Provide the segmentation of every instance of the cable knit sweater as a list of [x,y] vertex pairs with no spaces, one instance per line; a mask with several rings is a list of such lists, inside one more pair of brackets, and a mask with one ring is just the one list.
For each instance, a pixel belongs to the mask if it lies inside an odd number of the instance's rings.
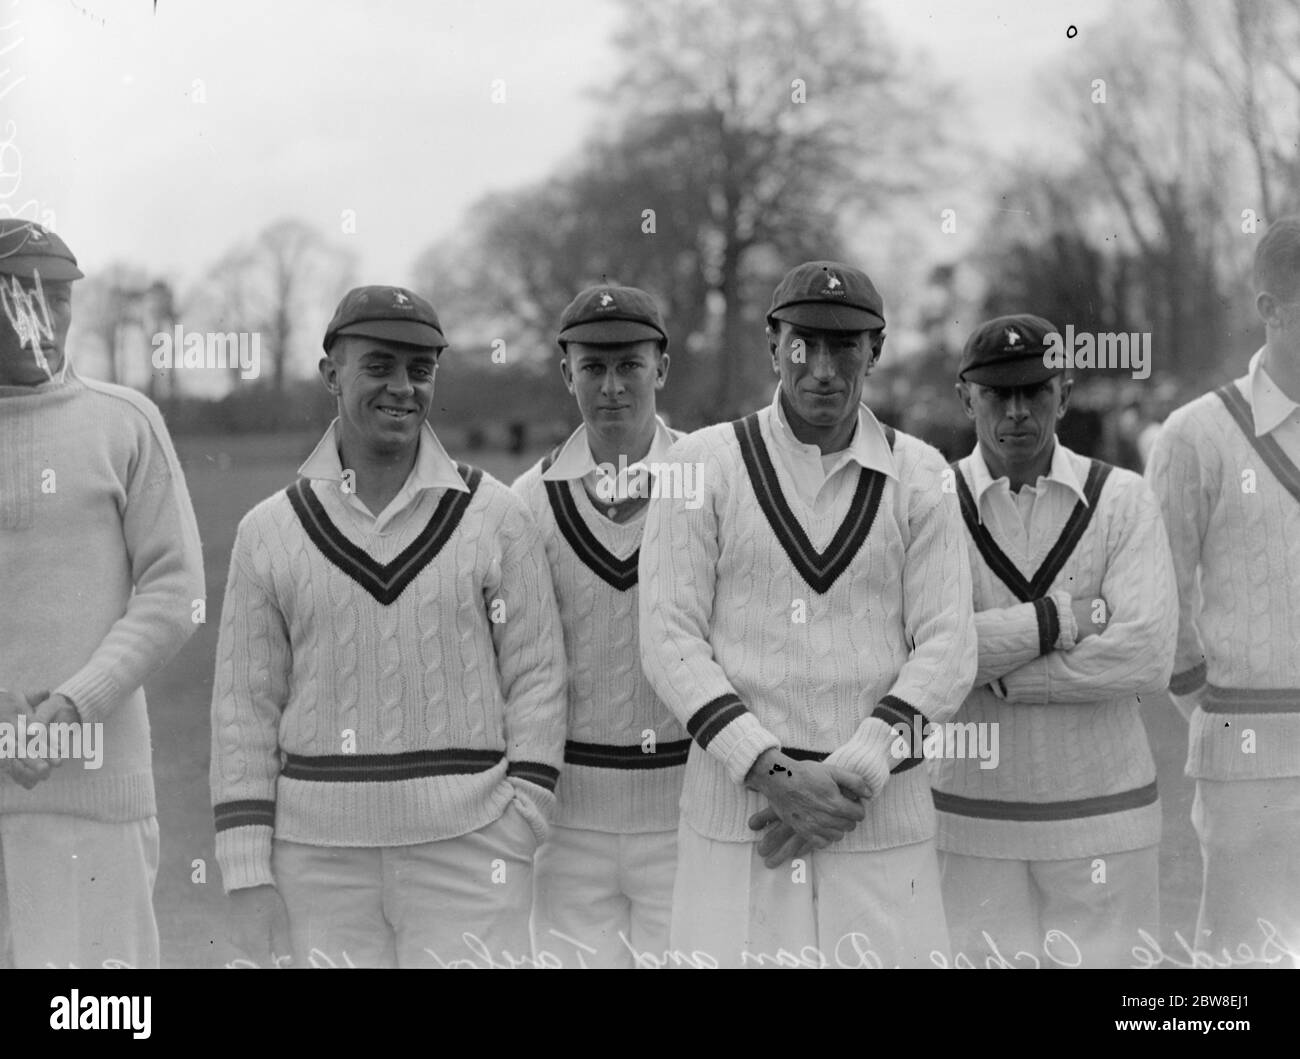
[[1259,437],[1256,449],[1250,375],[1230,383],[1230,388],[1203,395],[1171,414],[1156,440],[1146,474],[1162,505],[1178,579],[1180,623],[1171,692],[1190,717],[1188,776],[1216,780],[1253,779],[1300,776],[1300,424],[1295,417]]
[[[736,423],[708,427],[675,444],[669,458],[703,465],[702,505],[693,510],[682,500],[660,498],[649,507],[640,560],[642,660],[651,683],[692,735],[681,811],[694,830],[717,841],[755,841],[746,820],[766,802],[742,783],[761,752],[779,745],[792,755],[823,760],[861,774],[873,792],[865,821],[830,850],[861,851],[909,844],[933,837],[936,827],[927,769],[893,757],[894,723],[908,723],[918,713],[940,723],[954,714],[970,686],[977,658],[969,573],[956,497],[941,488],[946,465],[937,451],[907,434],[890,432],[896,478],[857,465],[839,469],[831,503],[816,512],[801,499],[782,453],[789,444],[774,437],[774,405]],[[858,429],[882,430],[865,409]]]
[[164,665],[194,632],[194,603],[205,595],[199,535],[184,478],[159,410],[145,396],[123,387],[80,378],[70,367],[63,379],[31,387],[0,387],[0,686],[21,693],[53,690],[68,696],[86,722],[103,722],[102,766],[94,770],[69,761],[30,791],[0,775],[0,813],[64,813],[109,821],[136,820],[156,815],[149,726],[142,683]]
[[489,475],[460,465],[469,492],[431,487],[381,534],[350,517],[337,482],[303,480],[257,505],[239,524],[223,611],[213,695],[211,778],[219,861],[227,890],[271,882],[271,834],[280,839],[327,846],[411,845],[467,833],[492,822],[515,797],[541,840],[545,833],[564,742],[563,649],[559,620],[539,532],[521,499]]
[[549,458],[533,466],[514,483],[542,530],[560,609],[567,657],[568,729],[564,767],[557,789],[556,823],[569,827],[625,833],[675,829],[689,740],[683,727],[661,702],[643,673],[639,652],[637,564],[645,511],[624,524],[605,519],[593,506],[580,479],[543,481]]
[[[1176,620],[1176,593],[1172,566],[1156,501],[1138,475],[1081,457],[1057,443],[1052,475],[1080,485],[1083,495],[1044,480],[1025,547],[1018,546],[1007,529],[1020,529],[1020,517],[1005,495],[975,494],[977,451],[955,466],[970,550],[979,645],[979,673],[957,721],[998,725],[999,761],[994,769],[973,758],[939,760],[934,783],[941,850],[973,856],[1030,860],[1068,859],[1157,845],[1162,828],[1154,766],[1140,714],[1140,697],[1163,689],[1171,672]],[[1076,643],[1071,602],[1101,600],[1106,604],[1104,631]]]

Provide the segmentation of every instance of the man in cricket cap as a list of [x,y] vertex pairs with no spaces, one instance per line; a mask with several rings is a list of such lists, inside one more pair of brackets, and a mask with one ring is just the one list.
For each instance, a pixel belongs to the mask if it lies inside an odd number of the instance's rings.
[[158,966],[160,944],[151,898],[158,868],[159,842],[149,726],[142,684],[166,663],[194,631],[193,608],[205,596],[200,541],[183,474],[158,408],[135,390],[83,378],[71,368],[65,346],[72,315],[71,286],[83,275],[64,239],[38,224],[10,218],[0,220],[0,567],[0,741],[0,961],[25,966]]
[[299,481],[256,506],[239,524],[223,611],[212,703],[212,787],[217,855],[230,901],[232,936],[245,958],[264,966],[292,953],[295,963],[343,966],[509,966],[508,956],[529,958],[533,854],[548,829],[564,741],[564,651],[546,555],[537,527],[522,500],[485,472],[451,460],[427,420],[445,336],[434,306],[406,287],[368,286],[349,291],[327,327],[319,376],[337,400],[338,415],[299,472]]
[[663,953],[668,946],[680,795],[689,739],[646,680],[639,660],[637,565],[646,509],[661,488],[685,484],[679,468],[665,471],[668,451],[678,436],[656,415],[656,395],[666,381],[669,363],[667,332],[653,297],[638,288],[605,284],[584,290],[565,308],[559,323],[560,370],[584,420],[571,437],[514,483],[541,527],[561,614],[568,665],[568,739],[558,795],[557,824],[537,859],[533,929],[535,948],[558,954],[568,966],[633,967],[635,952]]
[[723,966],[772,963],[778,952],[820,951],[831,966],[931,966],[931,952],[947,953],[928,776],[897,731],[951,716],[968,690],[976,661],[969,576],[955,497],[942,489],[946,465],[936,449],[881,424],[861,400],[865,378],[883,350],[885,318],[881,295],[865,273],[844,263],[814,260],[791,270],[776,288],[768,316],[769,349],[778,383],[770,404],[737,422],[708,427],[676,443],[668,459],[703,466],[703,502],[655,501],[648,514],[640,561],[641,654],[649,681],[693,738],[684,783],[670,949],[708,953]]
[[956,389],[978,435],[976,450],[953,466],[972,571],[979,669],[958,721],[995,734],[1005,752],[993,763],[968,755],[941,759],[935,774],[943,887],[954,949],[979,967],[1004,957],[1017,965],[1126,966],[1143,930],[1158,935],[1158,852],[1161,818],[1152,757],[1139,711],[1140,698],[1162,689],[1171,672],[1177,615],[1173,569],[1155,498],[1138,475],[1078,456],[1058,441],[1055,428],[1064,414],[1073,383],[1050,355],[1057,327],[1040,316],[1023,313],[992,318],[974,330],[964,346]]

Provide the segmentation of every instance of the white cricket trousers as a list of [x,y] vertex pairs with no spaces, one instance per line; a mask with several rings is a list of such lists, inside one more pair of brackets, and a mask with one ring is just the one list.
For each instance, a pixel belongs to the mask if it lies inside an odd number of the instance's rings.
[[1221,963],[1245,964],[1253,954],[1257,966],[1300,968],[1300,777],[1270,779],[1225,781],[1197,780],[1191,817],[1201,845],[1203,864],[1203,891],[1199,910],[1195,948],[1210,954]]
[[273,840],[272,867],[276,885],[286,904],[294,967],[445,967],[510,968],[532,965],[529,918],[536,837],[524,814],[511,802],[501,817],[477,831],[451,838],[404,847],[329,847]]
[[1076,967],[1115,968],[1140,966],[1131,949],[1146,944],[1138,932],[1145,929],[1154,939],[1159,937],[1159,846],[1076,859],[1032,861],[978,857],[944,852],[940,854],[943,894],[952,936],[954,961],[962,966],[1030,968]]
[[533,942],[536,953],[549,952],[566,968],[632,968],[637,966],[633,952],[663,953],[667,948],[677,854],[677,831],[623,834],[554,826],[537,854],[534,877]]
[[757,842],[721,842],[703,837],[684,821],[679,828],[678,863],[667,966],[887,968],[928,968],[947,960],[949,944],[934,840],[870,852],[815,851],[775,869],[768,869],[757,852]]
[[118,823],[50,813],[0,814],[0,966],[78,968],[124,967],[155,968],[159,967],[159,936],[152,901],[159,863],[159,831],[156,818]]

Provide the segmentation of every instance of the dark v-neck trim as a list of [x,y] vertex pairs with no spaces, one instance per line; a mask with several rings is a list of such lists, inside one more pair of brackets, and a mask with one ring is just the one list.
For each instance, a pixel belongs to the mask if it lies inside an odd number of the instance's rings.
[[[818,553],[795,517],[781,489],[775,467],[761,433],[758,412],[733,423],[743,460],[758,502],[776,538],[802,578],[817,594],[825,594],[856,556],[872,528],[883,493],[886,476],[878,471],[860,467],[856,488],[845,517],[826,549]],[[883,427],[892,452],[895,436],[892,428]]]
[[958,463],[951,464],[955,476],[962,515],[968,531],[987,566],[1022,602],[1030,602],[1046,595],[1083,535],[1095,511],[1101,492],[1112,466],[1097,460],[1091,460],[1083,492],[1085,498],[1077,501],[1057,540],[1031,580],[1026,579],[1009,557],[1001,549],[986,526],[981,523],[975,498]]
[[433,561],[459,524],[481,481],[483,471],[457,462],[457,470],[469,491],[447,490],[423,530],[397,557],[387,564],[381,563],[346,537],[329,516],[307,479],[300,479],[286,489],[288,499],[309,537],[326,559],[357,583],[383,606],[392,604],[429,563]]
[[[595,535],[581,516],[567,481],[543,480],[552,512],[563,536],[581,562],[609,585],[619,591],[626,591],[637,584],[638,574],[639,547],[625,559],[620,559],[611,553]],[[543,474],[549,469],[560,450],[558,446],[544,459],[541,470]]]
[[1281,484],[1296,500],[1300,502],[1300,470],[1289,458],[1275,439],[1269,435],[1256,436],[1254,429],[1253,411],[1235,383],[1229,383],[1215,391],[1252,446]]

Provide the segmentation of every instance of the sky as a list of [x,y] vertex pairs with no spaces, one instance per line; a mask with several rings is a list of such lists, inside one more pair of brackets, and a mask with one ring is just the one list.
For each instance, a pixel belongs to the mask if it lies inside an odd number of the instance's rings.
[[[158,0],[102,0],[0,0],[0,210],[53,221],[88,272],[118,259],[134,262],[184,285],[226,250],[284,214],[300,216],[355,250],[361,282],[407,283],[416,257],[431,241],[452,231],[469,205],[486,193],[528,185],[563,166],[590,132],[598,112],[592,90],[613,77],[618,63],[610,42],[618,10],[605,0],[392,0],[364,4],[339,0]],[[973,129],[994,150],[1009,156],[1054,135],[1031,90],[1035,77],[1073,44],[1110,6],[1107,0],[876,0],[867,7],[914,64],[927,64],[957,87]]]

